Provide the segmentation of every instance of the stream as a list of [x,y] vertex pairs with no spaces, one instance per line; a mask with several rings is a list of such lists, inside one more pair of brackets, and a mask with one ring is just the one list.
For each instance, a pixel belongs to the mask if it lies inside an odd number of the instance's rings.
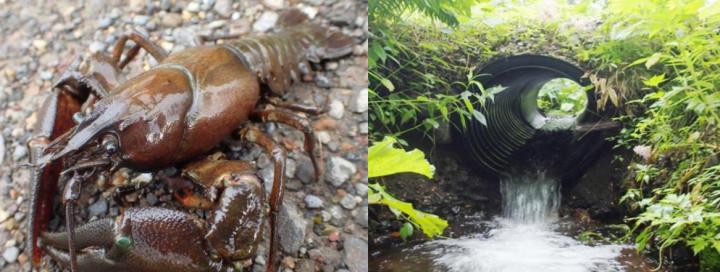
[[503,207],[502,214],[489,221],[483,220],[478,216],[468,218],[461,225],[467,232],[458,238],[440,239],[419,244],[379,249],[373,252],[370,267],[371,271],[438,271],[464,272],[472,271],[505,272],[536,272],[541,271],[564,272],[599,271],[649,271],[654,267],[648,263],[629,245],[616,244],[586,245],[572,237],[570,233],[577,232],[575,225],[571,220],[559,218],[558,213],[561,201],[559,184],[556,179],[546,177],[542,171],[528,175],[518,175],[501,180],[501,188]]

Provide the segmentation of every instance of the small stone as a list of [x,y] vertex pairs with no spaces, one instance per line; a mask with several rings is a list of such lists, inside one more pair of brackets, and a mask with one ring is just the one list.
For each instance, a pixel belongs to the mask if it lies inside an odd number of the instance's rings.
[[195,35],[193,31],[191,29],[187,28],[177,28],[173,30],[172,35],[174,39],[177,44],[182,45],[186,47],[193,46],[195,43]]
[[337,187],[341,185],[348,180],[355,174],[357,170],[355,164],[340,157],[334,156],[329,159],[328,163],[328,170],[326,173],[325,180]]
[[208,28],[211,29],[216,29],[224,27],[226,24],[227,23],[223,20],[215,20],[207,25]]
[[200,4],[196,2],[191,2],[187,5],[186,10],[190,12],[196,13],[200,11]]
[[176,13],[168,13],[161,17],[160,24],[166,27],[177,27],[181,25],[183,21],[182,17],[180,14]]
[[344,113],[344,106],[342,102],[338,100],[333,100],[330,105],[330,109],[329,110],[328,115],[336,119],[340,119],[343,117]]
[[140,26],[147,24],[150,19],[150,17],[149,16],[141,15],[137,15],[132,19],[133,24],[138,25],[142,25]]
[[0,135],[0,165],[2,165],[4,159],[5,149],[4,137],[1,132]]
[[280,9],[284,7],[285,5],[285,1],[283,0],[263,0],[263,3],[268,7],[272,9]]
[[351,210],[355,208],[357,206],[357,202],[355,200],[354,196],[350,194],[347,194],[341,199],[340,204],[345,208],[349,210]]
[[354,112],[359,113],[363,113],[367,111],[368,111],[368,94],[369,90],[366,88],[356,94],[354,101],[351,108]]
[[329,132],[327,131],[318,131],[317,133],[316,131],[316,136],[321,143],[325,144],[329,143],[332,139]]
[[131,180],[131,183],[136,184],[146,184],[153,180],[152,179],[153,177],[151,173],[144,173],[137,176]]
[[262,13],[260,17],[257,19],[253,25],[253,31],[258,32],[265,32],[269,30],[275,25],[277,21],[279,16],[277,13],[271,11],[267,11],[263,13]]
[[314,195],[307,195],[304,199],[304,201],[306,205],[307,208],[315,209],[316,208],[322,208],[324,204],[322,199]]
[[281,206],[279,214],[278,231],[280,244],[284,252],[290,254],[294,254],[298,251],[304,240],[307,226],[307,221],[303,218],[302,214],[294,204],[286,199]]
[[314,181],[315,177],[314,168],[312,162],[308,159],[303,159],[305,158],[297,160],[296,178],[300,179],[303,183],[309,183]]
[[153,193],[147,193],[146,198],[147,201],[150,206],[154,206],[158,201],[158,200],[157,196]]
[[368,122],[363,122],[358,125],[359,127],[359,132],[362,134],[367,135],[369,133]]
[[368,271],[368,246],[367,242],[357,237],[352,236],[344,240],[344,261],[348,268],[352,272],[361,272]]
[[356,210],[356,215],[354,216],[354,220],[361,226],[365,228],[368,228],[368,206],[364,206]]
[[27,147],[24,146],[26,145],[18,145],[15,149],[13,153],[13,160],[18,161],[22,159],[27,155],[28,151]]
[[309,19],[314,19],[318,12],[318,9],[314,7],[302,4],[301,4],[297,6],[299,10],[300,10],[307,15]]
[[94,203],[88,207],[88,215],[89,217],[93,217],[105,214],[106,213],[108,209],[108,205],[107,201],[103,198],[100,198]]
[[105,50],[105,44],[101,42],[97,41],[93,41],[89,46],[89,48],[90,52],[95,53],[97,53]]
[[294,269],[295,267],[295,260],[293,257],[287,256],[285,257],[284,257],[282,261],[282,265],[287,268]]
[[264,265],[266,262],[266,261],[263,255],[257,255],[254,261],[255,261],[256,264]]
[[48,42],[44,40],[41,40],[37,39],[39,40],[34,40],[33,39],[32,44],[36,49],[40,50],[44,50],[46,47],[48,43]]
[[113,21],[113,19],[109,17],[107,17],[100,20],[98,26],[99,29],[105,29],[112,25]]
[[363,183],[357,183],[356,185],[355,183],[356,194],[362,197],[365,196],[367,196],[368,190],[368,185],[367,185]]
[[6,249],[3,254],[3,258],[9,263],[13,263],[16,261],[19,254],[19,250],[17,247],[13,246]]
[[231,16],[233,12],[232,4],[232,0],[218,0],[213,7],[213,10],[220,15],[226,18]]
[[40,72],[40,78],[44,80],[50,80],[52,79],[53,73],[50,71],[44,71]]
[[328,240],[332,242],[336,242],[339,241],[340,237],[340,235],[339,231],[335,231],[337,230],[333,231],[328,235]]

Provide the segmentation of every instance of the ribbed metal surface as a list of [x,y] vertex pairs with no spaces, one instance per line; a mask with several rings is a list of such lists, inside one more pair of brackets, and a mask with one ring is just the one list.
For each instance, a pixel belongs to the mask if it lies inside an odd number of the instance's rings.
[[[488,101],[483,112],[487,118],[487,126],[477,122],[471,122],[462,137],[471,156],[477,163],[481,167],[488,172],[499,175],[506,171],[512,163],[511,159],[513,154],[523,147],[535,134],[542,125],[545,118],[537,109],[537,93],[543,84],[550,80],[557,78],[567,78],[575,81],[584,86],[589,83],[582,79],[583,72],[575,66],[562,60],[544,56],[530,55],[519,55],[498,60],[480,69],[479,74],[488,74],[482,77],[481,81],[486,89],[497,86],[504,86],[505,90],[495,95],[494,102]],[[593,95],[588,95],[588,105],[585,112],[578,117],[578,122],[592,115],[588,109],[595,109]]]

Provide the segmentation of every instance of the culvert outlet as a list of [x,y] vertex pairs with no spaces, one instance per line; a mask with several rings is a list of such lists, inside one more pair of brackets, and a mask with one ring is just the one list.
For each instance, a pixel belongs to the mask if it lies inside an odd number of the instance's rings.
[[[586,90],[587,102],[579,114],[559,122],[558,118],[548,116],[538,108],[538,92],[544,84],[555,79],[569,79],[581,86],[589,86],[590,82],[583,77],[583,71],[573,64],[551,57],[535,55],[519,55],[505,58],[495,61],[477,71],[482,75],[480,80],[485,89],[496,87],[506,88],[495,95],[493,101],[488,100],[486,106],[483,110],[487,120],[487,126],[475,121],[469,123],[467,129],[459,136],[465,143],[469,157],[485,171],[497,175],[505,173],[519,160],[518,155],[528,149],[528,145],[532,143],[535,150],[546,148],[546,153],[557,153],[557,148],[574,150],[570,153],[565,151],[555,170],[561,172],[563,176],[577,173],[587,166],[592,158],[590,154],[598,148],[601,142],[605,142],[602,138],[594,137],[587,131],[580,131],[588,127],[597,127],[602,117],[595,111],[596,107],[594,89]],[[558,141],[546,138],[550,136],[557,138],[557,135],[570,135],[570,140],[562,142],[563,147],[542,145],[559,145]],[[541,160],[545,158],[534,158]]]

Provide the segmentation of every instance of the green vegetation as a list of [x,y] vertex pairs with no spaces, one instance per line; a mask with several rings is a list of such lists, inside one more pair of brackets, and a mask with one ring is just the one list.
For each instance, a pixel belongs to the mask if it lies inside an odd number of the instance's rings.
[[[720,102],[720,1],[686,0],[586,1],[571,5],[563,1],[507,1],[500,4],[470,1],[387,1],[371,0],[369,6],[372,34],[369,52],[371,91],[370,101],[371,139],[378,140],[389,134],[399,137],[410,131],[419,131],[432,140],[434,128],[444,121],[462,130],[469,121],[485,122],[483,108],[500,89],[485,89],[478,81],[483,76],[475,73],[477,66],[499,56],[531,53],[555,56],[577,64],[587,71],[586,75],[595,88],[598,110],[603,113],[613,112],[624,128],[614,139],[618,149],[634,150],[637,154],[630,163],[626,182],[627,192],[622,200],[632,215],[628,218],[638,250],[655,249],[663,255],[670,246],[686,246],[699,256],[704,270],[720,271]],[[559,92],[544,92],[539,96],[541,107],[575,113],[585,102],[570,89],[560,88]],[[560,111],[545,111],[554,115]]]
[[584,111],[587,103],[587,99],[586,88],[578,84],[574,81],[566,78],[558,78],[549,81],[542,86],[538,93],[537,105],[544,115],[551,117],[572,117],[577,116]]

